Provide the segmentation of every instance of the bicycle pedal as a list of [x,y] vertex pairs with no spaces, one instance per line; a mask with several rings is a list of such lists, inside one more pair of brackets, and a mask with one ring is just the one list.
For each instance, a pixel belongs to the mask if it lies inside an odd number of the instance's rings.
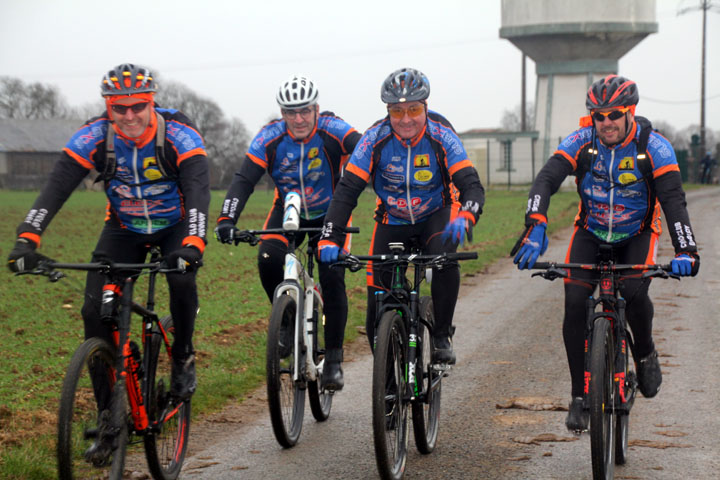
[[444,364],[432,364],[431,367],[433,371],[439,372],[443,373],[443,376],[448,376],[451,369],[452,369],[452,365],[446,363]]

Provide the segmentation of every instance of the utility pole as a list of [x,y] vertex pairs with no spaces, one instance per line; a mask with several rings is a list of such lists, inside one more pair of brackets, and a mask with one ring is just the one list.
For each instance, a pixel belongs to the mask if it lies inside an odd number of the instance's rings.
[[696,7],[688,7],[678,11],[678,16],[691,11],[702,9],[702,23],[701,58],[701,88],[700,111],[700,151],[699,156],[704,155],[706,150],[705,133],[705,98],[706,76],[706,23],[707,11],[714,7],[717,8],[719,7],[712,5],[711,0],[700,0],[700,4]]
[[521,92],[521,131],[523,132],[527,131],[526,118],[526,54],[523,53],[522,58]]

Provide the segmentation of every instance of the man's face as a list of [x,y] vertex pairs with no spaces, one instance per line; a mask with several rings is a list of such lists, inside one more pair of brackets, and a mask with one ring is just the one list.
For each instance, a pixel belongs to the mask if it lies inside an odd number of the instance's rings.
[[319,107],[317,104],[297,109],[289,109],[285,108],[281,109],[282,116],[286,123],[288,129],[294,138],[298,140],[303,140],[309,136],[315,127]]
[[612,146],[622,142],[627,137],[627,125],[631,125],[634,118],[627,106],[620,108],[609,108],[594,110],[592,113],[593,120],[598,136],[604,145],[608,146]]
[[117,100],[111,104],[110,110],[112,119],[123,134],[128,137],[135,138],[139,137],[143,134],[150,123],[152,109],[150,104],[147,100],[130,97],[126,97]]
[[411,101],[413,102],[389,104],[387,108],[389,113],[391,126],[394,132],[403,139],[411,139],[418,135],[422,130],[426,122],[426,107],[424,103],[419,101]]

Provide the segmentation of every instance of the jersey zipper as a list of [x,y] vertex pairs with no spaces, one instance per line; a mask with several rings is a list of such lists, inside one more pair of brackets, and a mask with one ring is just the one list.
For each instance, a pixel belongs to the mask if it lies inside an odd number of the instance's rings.
[[613,172],[615,149],[611,149],[611,157],[609,169],[609,179],[611,186],[609,194],[610,195],[609,200],[608,225],[608,233],[606,239],[607,243],[611,243],[613,226],[614,210],[614,193],[615,189],[611,187],[614,183]]
[[414,216],[413,214],[411,201],[410,182],[410,178],[411,172],[410,168],[411,154],[411,145],[408,143],[407,167],[406,168],[407,175],[406,176],[406,193],[407,205],[410,216],[411,224],[415,224]]
[[301,196],[302,206],[305,213],[305,218],[309,220],[309,215],[307,207],[307,203],[305,195],[304,180],[303,169],[304,147],[304,142],[301,141],[300,144],[301,149],[301,153],[299,161],[299,177],[301,189]]
[[132,162],[134,173],[135,181],[138,185],[136,188],[136,197],[142,201],[144,217],[145,217],[147,224],[146,233],[152,233],[152,224],[150,219],[147,205],[147,201],[142,197],[142,188],[139,184],[140,182],[137,161],[137,147],[136,144],[133,148],[133,157]]

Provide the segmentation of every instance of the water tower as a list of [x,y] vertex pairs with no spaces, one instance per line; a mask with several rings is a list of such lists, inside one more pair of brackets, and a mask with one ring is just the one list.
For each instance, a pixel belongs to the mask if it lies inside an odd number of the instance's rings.
[[535,62],[537,78],[535,104],[535,130],[540,133],[536,152],[545,162],[554,151],[560,140],[577,128],[579,117],[586,115],[585,96],[587,89],[592,82],[608,74],[618,73],[618,60],[648,35],[659,30],[655,20],[656,0],[502,0],[500,37],[509,40]]

